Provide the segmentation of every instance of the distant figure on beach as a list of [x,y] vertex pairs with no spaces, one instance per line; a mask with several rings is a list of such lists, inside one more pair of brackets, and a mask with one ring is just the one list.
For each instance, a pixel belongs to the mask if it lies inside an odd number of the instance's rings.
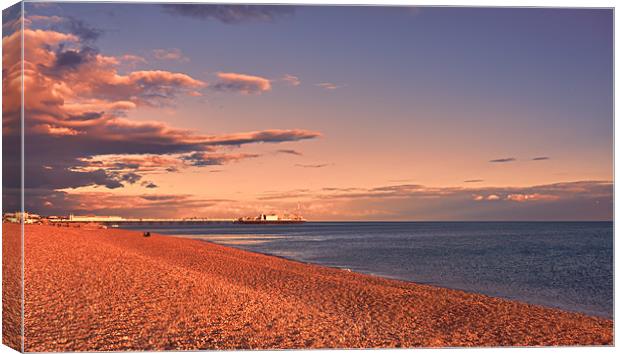
[[150,232],[146,231],[148,232],[144,232],[143,235],[145,237],[150,237]]

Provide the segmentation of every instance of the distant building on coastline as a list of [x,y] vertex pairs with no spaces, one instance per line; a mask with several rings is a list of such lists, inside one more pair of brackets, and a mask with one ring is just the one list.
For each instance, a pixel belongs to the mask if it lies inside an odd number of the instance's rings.
[[21,223],[22,221],[26,224],[32,224],[41,222],[41,216],[37,214],[25,212],[24,213],[20,212],[15,212],[13,213],[7,213],[3,214],[3,222],[16,223]]
[[304,223],[305,219],[300,216],[296,215],[288,215],[281,216],[277,214],[261,214],[256,217],[248,217],[240,218],[236,221],[239,223],[246,224],[279,224],[300,223]]
[[275,221],[279,220],[279,218],[277,214],[261,214],[261,220],[266,221]]

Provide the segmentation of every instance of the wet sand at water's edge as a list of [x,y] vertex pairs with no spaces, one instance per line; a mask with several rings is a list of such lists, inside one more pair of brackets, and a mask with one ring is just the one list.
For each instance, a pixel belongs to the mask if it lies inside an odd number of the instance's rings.
[[[145,350],[319,348],[566,345],[613,345],[613,321],[609,320],[460,291],[387,279],[292,261],[195,240],[155,235],[145,238],[138,232],[119,230],[86,230],[79,228],[27,225],[25,239],[25,351]],[[6,235],[19,226],[4,223]]]

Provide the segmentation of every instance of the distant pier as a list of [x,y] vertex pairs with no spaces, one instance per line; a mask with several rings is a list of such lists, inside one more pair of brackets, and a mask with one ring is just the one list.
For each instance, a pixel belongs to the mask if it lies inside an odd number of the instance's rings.
[[48,220],[52,223],[95,223],[107,225],[121,225],[144,224],[152,225],[157,224],[161,225],[168,224],[210,224],[233,223],[237,222],[237,219],[233,219],[195,218],[125,218],[103,217],[71,217],[67,219]]
[[3,215],[3,221],[18,223],[22,221],[28,224],[37,224],[41,223],[58,224],[93,224],[119,226],[122,225],[183,225],[216,224],[293,224],[304,223],[306,220],[299,216],[287,214],[280,216],[276,214],[261,214],[256,217],[228,218],[202,218],[198,217],[180,218],[127,218],[119,216],[78,215],[70,214],[67,216],[42,216],[30,213],[7,213]]

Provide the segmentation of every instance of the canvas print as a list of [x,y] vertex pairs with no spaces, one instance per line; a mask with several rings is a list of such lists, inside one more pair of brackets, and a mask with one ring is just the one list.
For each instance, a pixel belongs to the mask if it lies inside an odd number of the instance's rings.
[[431,347],[612,346],[614,342],[613,255],[613,8],[522,8],[211,4],[104,2],[23,2],[3,9],[2,46],[3,124],[2,343],[23,352],[391,348]]

